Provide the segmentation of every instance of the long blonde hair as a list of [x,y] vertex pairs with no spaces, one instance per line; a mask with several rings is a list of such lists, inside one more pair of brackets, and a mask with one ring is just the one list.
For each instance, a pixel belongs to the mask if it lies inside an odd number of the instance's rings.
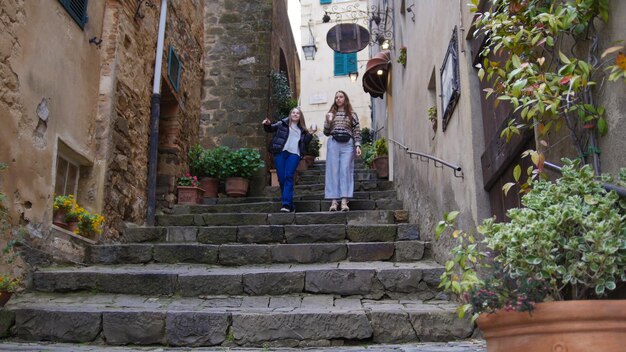
[[299,112],[300,118],[298,122],[298,125],[300,128],[305,134],[308,133],[307,126],[305,120],[304,115],[300,107],[295,107],[290,111],[289,116],[290,122],[291,124],[291,118],[290,116],[293,111],[296,110]]

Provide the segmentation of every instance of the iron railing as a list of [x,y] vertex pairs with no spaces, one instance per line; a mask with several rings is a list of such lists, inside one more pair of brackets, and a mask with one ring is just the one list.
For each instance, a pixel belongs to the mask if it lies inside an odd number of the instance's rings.
[[[608,191],[615,191],[620,197],[625,198],[626,198],[626,188],[620,187],[616,185],[605,183],[602,184],[603,188]],[[544,167],[547,169],[558,173],[561,174],[561,167],[555,164],[553,164],[548,162],[544,162]]]
[[457,165],[447,162],[439,158],[423,153],[409,150],[409,148],[401,143],[393,139],[389,138],[390,141],[394,143],[400,148],[404,150],[409,156],[412,160],[415,156],[421,161],[427,161],[432,160],[435,167],[439,168],[443,168],[443,166],[449,167],[449,168],[453,169],[455,177],[462,178],[464,177],[461,167]]

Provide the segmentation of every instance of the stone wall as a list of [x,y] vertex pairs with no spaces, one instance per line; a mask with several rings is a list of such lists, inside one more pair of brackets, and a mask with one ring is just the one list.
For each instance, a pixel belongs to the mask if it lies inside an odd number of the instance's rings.
[[[205,2],[204,68],[205,72],[202,95],[200,132],[201,144],[209,149],[223,144],[232,148],[247,147],[257,148],[265,154],[267,137],[261,126],[261,121],[269,112],[269,74],[271,69],[278,70],[280,63],[280,48],[282,47],[290,74],[291,86],[296,87],[299,68],[297,55],[287,16],[285,1],[257,0],[247,1],[217,0]],[[250,194],[258,194],[267,183],[266,173],[259,172],[252,180]]]
[[[105,57],[102,75],[104,79],[110,66],[115,66],[111,95],[114,107],[104,110],[110,113],[110,137],[106,152],[108,165],[105,177],[104,200],[104,212],[111,229],[108,234],[114,239],[125,222],[141,224],[145,221],[150,117],[150,104],[159,16],[160,10],[157,6],[151,7],[144,4],[140,8],[140,16],[135,15],[137,7],[135,2],[125,2],[109,1],[107,11],[111,12],[110,21],[105,28],[114,38],[112,45],[116,54]],[[161,107],[162,123],[159,142],[160,150],[158,171],[163,188],[160,193],[160,199],[166,199],[168,193],[173,193],[175,177],[181,174],[184,167],[181,162],[186,154],[188,146],[197,141],[197,128],[180,128],[180,126],[198,126],[202,52],[201,47],[202,25],[201,7],[198,0],[169,1],[167,16],[166,33],[163,57],[161,93],[163,100]],[[175,92],[167,76],[168,55],[170,45],[176,50],[182,66],[179,91]]]

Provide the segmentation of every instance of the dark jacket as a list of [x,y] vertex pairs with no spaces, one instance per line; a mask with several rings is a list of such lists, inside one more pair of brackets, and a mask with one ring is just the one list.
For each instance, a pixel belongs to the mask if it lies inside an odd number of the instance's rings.
[[[268,150],[272,153],[276,154],[281,153],[285,145],[289,135],[289,117],[288,117],[270,125],[263,125],[266,132],[276,132],[269,146]],[[312,135],[305,130],[303,130],[298,144],[299,148],[300,155],[301,159],[305,154],[308,145],[312,138]]]

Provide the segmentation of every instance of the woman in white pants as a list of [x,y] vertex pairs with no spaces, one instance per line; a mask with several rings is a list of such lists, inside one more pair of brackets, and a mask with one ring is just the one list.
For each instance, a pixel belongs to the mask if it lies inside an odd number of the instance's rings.
[[328,136],[327,149],[325,183],[325,199],[332,200],[329,211],[338,211],[338,200],[341,199],[341,211],[349,211],[348,199],[353,197],[354,185],[354,162],[355,156],[361,156],[361,140],[359,120],[356,114],[353,110],[346,92],[338,91],[335,95],[334,102],[326,116],[324,127],[324,134]]

